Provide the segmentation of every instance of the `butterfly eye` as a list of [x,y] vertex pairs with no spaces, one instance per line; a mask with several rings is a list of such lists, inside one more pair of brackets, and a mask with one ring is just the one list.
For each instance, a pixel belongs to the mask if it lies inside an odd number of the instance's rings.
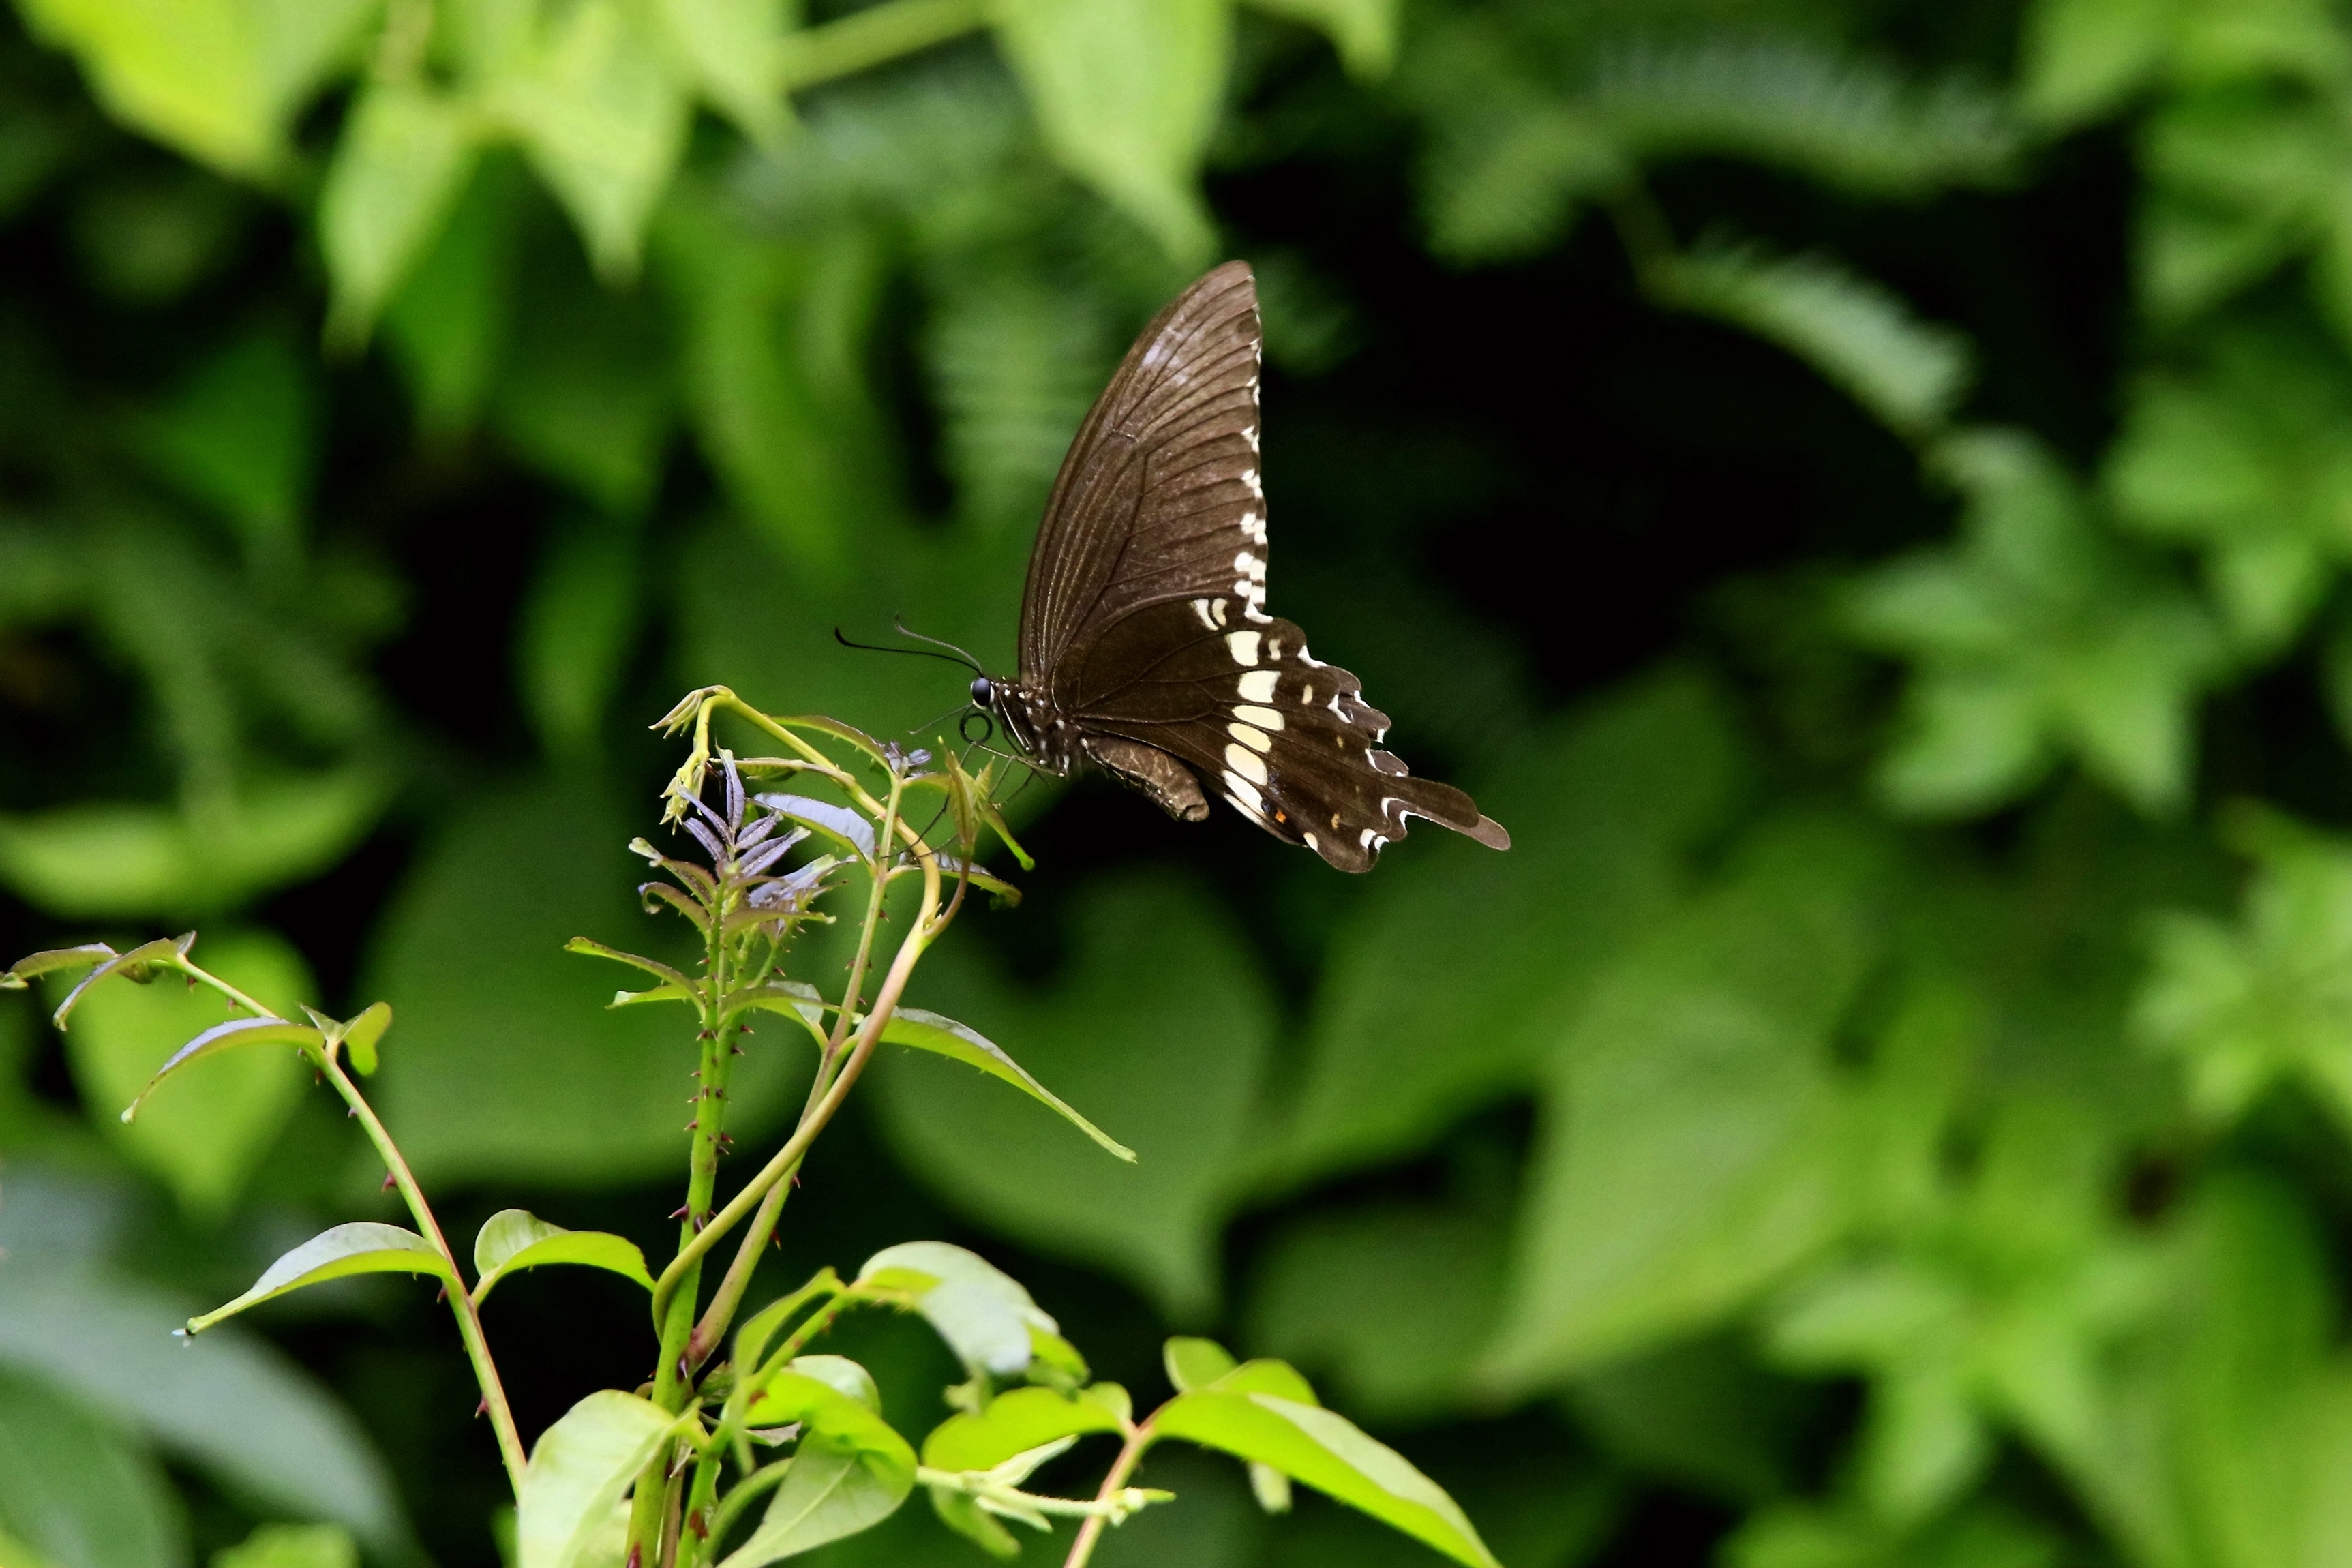
[[984,676],[975,677],[971,687],[971,697],[973,703],[983,708],[992,706],[994,697],[994,688],[990,679]]

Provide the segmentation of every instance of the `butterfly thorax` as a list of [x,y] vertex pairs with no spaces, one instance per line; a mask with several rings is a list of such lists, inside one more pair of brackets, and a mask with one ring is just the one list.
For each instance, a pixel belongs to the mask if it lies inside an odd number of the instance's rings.
[[989,705],[1018,751],[1036,767],[1056,775],[1066,775],[1079,760],[1076,731],[1045,695],[1017,681],[992,679]]

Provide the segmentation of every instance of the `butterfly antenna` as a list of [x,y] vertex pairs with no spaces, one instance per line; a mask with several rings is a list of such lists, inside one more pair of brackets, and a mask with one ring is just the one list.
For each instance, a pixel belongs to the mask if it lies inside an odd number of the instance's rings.
[[[966,713],[972,710],[972,704],[965,703],[953,708],[928,721],[910,728],[906,733],[915,735],[943,722],[946,718]],[[911,652],[919,650],[885,649],[881,651],[894,651]]]
[[966,650],[952,643],[913,631],[905,625],[902,617],[894,616],[894,625],[902,636],[930,643],[940,647],[949,649],[977,674],[986,673],[980,662]]
[[[845,647],[864,651],[878,651],[887,653],[933,658],[961,664],[980,674],[986,673],[966,655],[960,658],[947,653],[935,653],[926,649],[914,649],[861,643],[847,637],[837,626],[834,632],[836,641]],[[937,639],[923,638],[929,642]]]

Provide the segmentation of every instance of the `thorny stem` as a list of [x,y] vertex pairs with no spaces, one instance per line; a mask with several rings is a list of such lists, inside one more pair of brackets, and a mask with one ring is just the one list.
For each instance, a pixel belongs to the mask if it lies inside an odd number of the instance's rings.
[[[688,1270],[761,1202],[767,1192],[795,1166],[845,1100],[895,1010],[901,993],[930,935],[927,923],[911,931],[901,945],[872,1011],[828,1092],[762,1170],[685,1246],[656,1283],[656,1310],[665,1310],[679,1289]],[[936,863],[927,868],[926,915],[936,904]]]
[[[829,1075],[857,1013],[887,889],[887,859],[895,847],[904,782],[894,773],[879,834],[868,903],[835,1025],[822,1050],[801,1120],[803,1124],[815,1111],[829,1086]],[[709,1306],[689,1340],[687,1353],[689,1369],[699,1367],[722,1338],[782,1212],[795,1168],[770,1187]]]
[[774,1227],[792,1185],[789,1173],[769,1189],[711,1302],[689,1339],[686,1353],[689,1373],[699,1368],[722,1339],[755,1269],[765,1243]]
[[[321,1052],[311,1058],[361,1124],[391,1174],[421,1232],[448,1268],[455,1284],[446,1293],[468,1358],[472,1363],[512,1488],[520,1499],[526,1462],[525,1451],[482,1328],[478,1307],[462,1284],[465,1276],[409,1166],[377,1115],[333,1055]],[[258,1017],[287,1020],[233,984],[183,956],[158,961],[158,967],[173,969],[216,991],[235,1005]]]
[[[680,1258],[701,1226],[714,1194],[719,1134],[723,1128],[725,1086],[731,1059],[731,1018],[724,1012],[732,945],[727,931],[730,896],[723,890],[711,910],[705,952],[705,994],[702,1011],[688,1188],[680,1226]],[[692,1335],[699,1274],[698,1265],[690,1265],[680,1279],[681,1288],[666,1300],[656,1300],[655,1316],[659,1331],[659,1350],[652,1398],[662,1409],[676,1412],[692,1394],[688,1352]],[[639,1485],[632,1510],[631,1540],[646,1549],[641,1562],[667,1561],[661,1548],[666,1534],[674,1545],[675,1531],[666,1521],[665,1509],[674,1515],[677,1501],[674,1481],[659,1489]],[[673,1447],[666,1444],[656,1460],[660,1471],[667,1469]]]
[[1151,1422],[1148,1420],[1129,1429],[1124,1446],[1098,1489],[1096,1500],[1099,1510],[1090,1513],[1082,1524],[1063,1568],[1086,1568],[1108,1520],[1106,1506],[1124,1488],[1144,1452],[1157,1436]]
[[[850,1052],[820,1098],[807,1109],[791,1138],[734,1198],[688,1240],[656,1281],[654,1306],[657,1321],[668,1321],[672,1301],[703,1256],[746,1218],[773,1187],[796,1166],[845,1099],[887,1026],[916,964],[939,931],[933,917],[940,913],[941,879],[936,856],[917,837],[913,845],[922,868],[924,889],[920,914],[898,950],[891,967]],[[877,804],[874,815],[896,820],[896,812]]]
[[[715,1215],[707,1213],[712,1195],[732,1017],[722,1009],[728,991],[726,909],[714,910],[708,944],[701,1081],[688,1205],[677,1253],[656,1282],[652,1309],[662,1336],[653,1398],[665,1409],[678,1409],[692,1398],[692,1376],[724,1336],[783,1205],[789,1179],[846,1098],[887,1025],[918,959],[960,906],[968,879],[959,875],[954,897],[942,918],[940,872],[936,854],[900,817],[906,777],[892,764],[887,801],[878,802],[792,731],[725,694],[723,701],[801,752],[878,820],[869,903],[836,1021],[825,1043],[801,1119],[782,1149]],[[924,879],[921,908],[845,1059],[841,1052],[854,1026],[900,840],[913,851]],[[672,1476],[659,1490],[639,1485],[629,1537],[642,1548],[659,1543],[653,1561],[667,1568],[680,1552],[683,1476]],[[756,1205],[757,1216],[699,1323],[694,1318],[702,1258]],[[697,704],[694,760],[709,755],[709,718],[722,701],[712,696]],[[803,1323],[788,1345],[803,1344],[839,1310],[837,1302]]]

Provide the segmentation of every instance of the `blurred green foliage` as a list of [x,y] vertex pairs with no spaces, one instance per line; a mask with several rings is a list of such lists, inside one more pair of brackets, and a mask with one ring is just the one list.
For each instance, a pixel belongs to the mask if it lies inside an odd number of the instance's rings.
[[[1209,258],[1248,256],[1265,295],[1277,599],[1398,718],[1398,744],[1512,826],[1510,855],[1419,836],[1355,884],[1224,821],[1182,832],[1096,784],[1034,786],[1015,807],[1045,865],[1024,909],[958,929],[913,998],[973,1023],[1143,1158],[1118,1172],[1002,1086],[916,1056],[879,1069],[847,1152],[897,1173],[788,1240],[761,1292],[909,1236],[951,1233],[1007,1259],[1111,1375],[1153,1394],[1170,1329],[1293,1360],[1454,1493],[1511,1568],[1718,1562],[1742,1568],[2314,1568],[2352,1560],[2352,1403],[2340,1265],[2352,1213],[2352,16],[2325,0],[2042,0],[1971,8],[1836,0],[18,0],[0,83],[0,932],[11,952],[190,925],[262,994],[397,1008],[380,1099],[421,1173],[456,1200],[658,1237],[691,1055],[559,946],[630,929],[628,857],[666,767],[637,730],[695,683],[893,732],[961,694],[940,667],[838,649],[898,614],[1005,667],[1030,529],[1066,440],[1131,330]],[[371,1212],[373,1170],[348,1126],[260,1058],[180,1084],[128,1130],[114,1113],[202,1002],[131,992],[59,1042],[19,999],[0,1014],[0,1558],[54,1568],[490,1561],[497,1466],[442,1322],[406,1281],[355,1280],[274,1305],[181,1353],[165,1331],[330,1218]],[[1107,1542],[1103,1562],[1195,1568],[1434,1561],[1311,1498],[1268,1520],[1231,1477],[1171,1458],[1141,1478],[1185,1494]],[[644,1370],[620,1288],[518,1279],[487,1311],[527,1429]],[[979,1561],[914,1509],[813,1561]],[[738,1130],[782,1113],[804,1067],[771,1030],[744,1062]],[[935,1347],[880,1323],[854,1331],[886,1390],[945,1384]]]

